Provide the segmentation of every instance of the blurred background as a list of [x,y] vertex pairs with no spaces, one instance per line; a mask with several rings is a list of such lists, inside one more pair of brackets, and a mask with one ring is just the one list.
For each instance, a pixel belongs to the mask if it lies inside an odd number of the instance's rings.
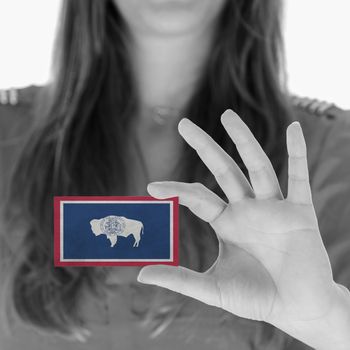
[[[285,36],[288,82],[290,91],[298,95],[310,97],[333,102],[345,109],[350,109],[350,0],[280,0],[285,2],[284,30]],[[50,65],[53,42],[60,5],[60,0],[0,0],[0,89],[13,87],[18,88],[33,84],[40,85],[44,84],[50,78]]]

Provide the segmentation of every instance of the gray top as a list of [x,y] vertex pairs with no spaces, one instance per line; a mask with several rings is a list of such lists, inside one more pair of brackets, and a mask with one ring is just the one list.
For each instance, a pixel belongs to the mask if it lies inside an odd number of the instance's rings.
[[[92,334],[86,343],[71,342],[56,336],[45,336],[24,325],[16,326],[13,336],[6,334],[0,322],[0,350],[40,350],[119,349],[124,350],[135,349],[191,349],[195,350],[218,349],[226,350],[230,349],[245,350],[250,349],[250,341],[258,336],[259,322],[235,318],[231,328],[222,326],[225,322],[227,313],[189,298],[184,309],[175,319],[170,327],[158,338],[150,339],[145,331],[139,324],[129,309],[132,303],[138,303],[139,309],[150,303],[152,296],[158,291],[158,287],[144,285],[140,287],[136,285],[121,287],[111,291],[107,299],[102,303],[82,294],[85,315]],[[307,143],[311,185],[313,192],[313,197],[322,236],[331,260],[335,281],[350,288],[350,154],[350,113],[342,110],[333,105],[313,100],[294,98],[295,116],[301,123]],[[32,86],[18,91],[17,100],[12,96],[12,104],[3,98],[0,102],[0,169],[2,189],[4,189],[23,135],[32,123],[34,112],[33,106],[40,91],[39,87]],[[260,344],[259,349],[279,350],[287,348],[282,344],[287,337],[290,343],[291,338],[280,332],[281,341],[274,344]],[[287,349],[310,349],[294,339]],[[106,304],[109,310],[107,320],[104,308]],[[0,297],[3,292],[0,285]]]

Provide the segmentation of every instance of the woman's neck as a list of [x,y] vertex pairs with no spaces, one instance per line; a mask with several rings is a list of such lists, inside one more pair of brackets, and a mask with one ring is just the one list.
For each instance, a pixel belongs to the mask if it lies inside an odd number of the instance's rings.
[[153,36],[140,33],[134,34],[134,38],[131,50],[132,63],[135,74],[141,106],[148,108],[158,106],[168,107],[180,110],[184,108],[194,90],[202,69],[210,50],[213,34],[213,28],[207,28],[205,32],[195,33],[189,33],[185,35],[169,37]]

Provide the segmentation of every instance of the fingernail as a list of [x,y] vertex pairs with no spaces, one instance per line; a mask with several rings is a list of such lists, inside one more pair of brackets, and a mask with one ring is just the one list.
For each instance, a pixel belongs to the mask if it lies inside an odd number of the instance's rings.
[[193,125],[194,123],[190,120],[187,118],[182,118],[178,124],[178,129],[181,134],[185,131],[187,127]]
[[151,182],[153,183],[149,183],[147,186],[147,191],[149,192],[153,192],[153,194],[156,190],[157,192],[157,186],[158,186],[162,183],[160,182]]
[[227,109],[223,114],[230,114],[228,113],[235,115],[237,114],[231,109]]
[[303,133],[303,130],[300,123],[301,122],[295,121],[293,122],[289,125],[289,127],[294,128],[300,130],[297,132],[302,133]]
[[162,183],[162,181],[153,181],[155,182],[151,182],[147,185],[150,186],[155,186],[163,184]]
[[151,282],[147,281],[142,274],[143,273],[139,273],[137,277],[137,281],[141,283],[147,284],[151,284]]
[[191,121],[187,118],[186,117],[182,118],[179,122],[178,125],[181,125],[185,123],[191,123]]
[[239,116],[231,109],[227,109],[221,116],[221,120],[227,119],[228,120],[233,118],[234,117]]
[[138,274],[137,279],[138,282],[143,283],[144,282],[142,278],[141,274]]

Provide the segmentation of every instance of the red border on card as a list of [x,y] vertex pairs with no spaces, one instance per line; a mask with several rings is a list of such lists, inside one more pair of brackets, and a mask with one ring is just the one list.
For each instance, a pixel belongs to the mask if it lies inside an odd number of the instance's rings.
[[[166,265],[172,265],[179,266],[179,256],[178,246],[179,236],[178,232],[179,228],[178,226],[179,216],[179,197],[171,197],[163,199],[159,199],[149,196],[54,196],[54,266],[60,267],[61,266],[134,266],[157,265],[161,264]],[[65,200],[74,201],[74,200],[81,201],[88,201],[92,200],[97,201],[116,201],[121,200],[126,201],[130,200],[131,201],[139,200],[146,201],[173,201],[173,258],[171,261],[159,262],[149,261],[151,262],[143,261],[132,261],[124,262],[120,261],[116,262],[107,261],[91,262],[85,261],[65,262],[60,260],[60,202]]]

